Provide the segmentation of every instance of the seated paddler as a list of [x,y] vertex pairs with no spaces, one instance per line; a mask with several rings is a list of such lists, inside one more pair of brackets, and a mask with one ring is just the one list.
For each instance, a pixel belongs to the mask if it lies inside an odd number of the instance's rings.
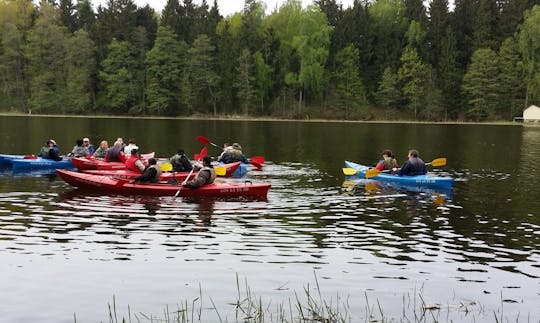
[[161,171],[160,167],[157,166],[157,162],[155,158],[151,158],[149,159],[148,160],[148,165],[144,171],[141,175],[134,178],[133,182],[150,183],[155,183],[159,182]]
[[198,172],[194,179],[183,184],[181,184],[185,187],[194,189],[205,185],[212,184],[216,178],[216,174],[214,169],[211,163],[212,161],[211,157],[207,156],[203,158],[203,166]]

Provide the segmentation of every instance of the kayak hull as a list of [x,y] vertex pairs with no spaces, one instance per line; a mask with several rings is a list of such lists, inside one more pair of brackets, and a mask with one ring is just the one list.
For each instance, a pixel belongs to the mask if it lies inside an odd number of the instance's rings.
[[34,159],[38,157],[34,155],[20,155],[4,154],[0,154],[0,167],[11,167],[12,165],[12,161],[18,159]]
[[[88,157],[73,157],[73,163],[78,170],[122,170],[127,168],[123,162],[107,162],[102,159],[92,157],[86,158]],[[146,160],[154,157],[155,153],[151,152],[153,153],[141,154],[141,158],[146,164]]]
[[12,162],[13,172],[23,171],[21,172],[36,170],[44,170],[65,169],[74,168],[74,164],[72,163],[71,158],[65,158],[59,161],[38,157],[33,159],[13,159]]
[[[125,170],[83,170],[82,172],[84,173],[102,176],[106,176],[131,180],[142,174],[140,173],[129,170],[123,169]],[[195,171],[190,174],[189,172],[163,172],[160,177],[160,181],[166,182],[174,180],[179,181],[183,181],[189,176],[190,179],[194,178],[196,175]]]
[[229,176],[237,178],[242,177],[246,175],[248,170],[248,164],[240,162],[236,162],[228,164],[220,162],[218,165],[220,166],[227,167],[232,167],[228,165],[239,165],[234,168],[234,169]]
[[180,185],[176,184],[146,183],[131,183],[124,179],[118,179],[111,177],[70,171],[58,169],[57,174],[66,182],[76,187],[102,191],[103,192],[128,195],[167,196],[175,196],[180,189],[180,197],[240,197],[244,196],[249,197],[266,198],[268,191],[272,185],[268,184],[257,184],[247,183],[241,184],[215,183],[195,189],[185,188]]
[[[408,186],[437,187],[445,189],[451,189],[453,184],[454,179],[450,177],[446,177],[431,175],[430,174],[413,176],[400,176],[393,174],[381,173],[375,177],[371,177],[372,180],[386,181]],[[371,169],[370,167],[352,162],[349,161],[345,161],[345,167],[355,169],[357,172],[355,176],[359,177],[364,178],[367,170]]]

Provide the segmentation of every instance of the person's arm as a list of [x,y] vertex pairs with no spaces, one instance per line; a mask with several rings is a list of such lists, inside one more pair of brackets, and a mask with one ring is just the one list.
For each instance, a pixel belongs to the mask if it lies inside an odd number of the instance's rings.
[[145,167],[142,161],[140,160],[136,160],[135,162],[135,166],[139,169],[141,173],[143,173],[145,169]]
[[204,170],[206,171],[201,171],[194,179],[184,184],[183,185],[183,186],[194,189],[198,188],[208,183],[211,177],[210,171]]
[[384,170],[385,166],[384,162],[380,162],[376,165],[375,169],[379,170],[380,171]]
[[410,167],[411,167],[409,162],[405,162],[403,166],[400,169],[398,175],[400,176],[404,176],[408,175],[410,171]]

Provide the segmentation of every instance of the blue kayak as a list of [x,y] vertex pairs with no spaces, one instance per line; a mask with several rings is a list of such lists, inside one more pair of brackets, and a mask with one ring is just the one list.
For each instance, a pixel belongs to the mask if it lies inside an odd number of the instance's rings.
[[[244,163],[240,163],[239,167],[233,172],[231,176],[237,178],[245,176],[247,173],[248,168],[248,164]],[[223,165],[225,164],[221,162],[219,164]]]
[[[393,182],[398,183],[404,185],[411,186],[438,187],[446,189],[451,189],[454,179],[451,177],[446,177],[431,175],[430,174],[413,176],[400,176],[393,174],[385,173],[381,172],[380,174],[370,178],[374,180]],[[366,166],[349,161],[345,161],[345,167],[355,169],[357,172],[355,176],[365,178],[365,172],[373,167]]]
[[17,159],[24,159],[25,155],[16,155],[4,154],[0,154],[0,167],[5,167],[12,166],[12,160]]
[[65,169],[74,168],[74,164],[72,163],[71,158],[65,158],[59,161],[38,157],[34,159],[13,159],[12,162],[13,172],[22,171],[40,170],[57,169]]

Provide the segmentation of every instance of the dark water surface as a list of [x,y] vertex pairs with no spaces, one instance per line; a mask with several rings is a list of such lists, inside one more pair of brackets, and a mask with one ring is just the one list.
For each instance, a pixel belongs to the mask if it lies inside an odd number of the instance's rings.
[[[252,292],[273,306],[295,302],[295,292],[301,296],[305,287],[319,285],[323,297],[330,301],[347,303],[352,322],[366,322],[368,314],[380,319],[379,303],[385,318],[401,318],[405,310],[425,305],[441,308],[432,313],[442,322],[495,322],[495,317],[522,322],[540,322],[540,126],[321,123],[242,121],[214,121],[4,117],[0,117],[0,153],[20,154],[37,153],[45,139],[55,138],[64,153],[70,151],[76,138],[88,136],[97,145],[102,138],[112,143],[116,137],[135,138],[143,152],[155,151],[158,156],[169,157],[181,146],[191,155],[203,147],[194,138],[202,134],[217,143],[240,141],[247,156],[264,155],[267,161],[262,172],[250,172],[247,179],[272,183],[267,201],[231,200],[185,200],[168,197],[118,196],[78,191],[53,175],[13,174],[9,169],[0,173],[0,320],[6,322],[73,322],[75,312],[78,322],[108,321],[108,305],[115,297],[118,315],[127,317],[127,310],[160,316],[166,308],[202,296],[203,322],[219,322],[213,302],[222,320],[235,321],[236,277]],[[457,178],[451,192],[402,189],[360,179],[345,179],[341,171],[345,159],[373,165],[384,148],[392,148],[402,162],[409,148],[417,148],[426,161],[439,157],[448,157],[448,166],[433,171]],[[219,149],[208,148],[213,155],[219,155]]]

